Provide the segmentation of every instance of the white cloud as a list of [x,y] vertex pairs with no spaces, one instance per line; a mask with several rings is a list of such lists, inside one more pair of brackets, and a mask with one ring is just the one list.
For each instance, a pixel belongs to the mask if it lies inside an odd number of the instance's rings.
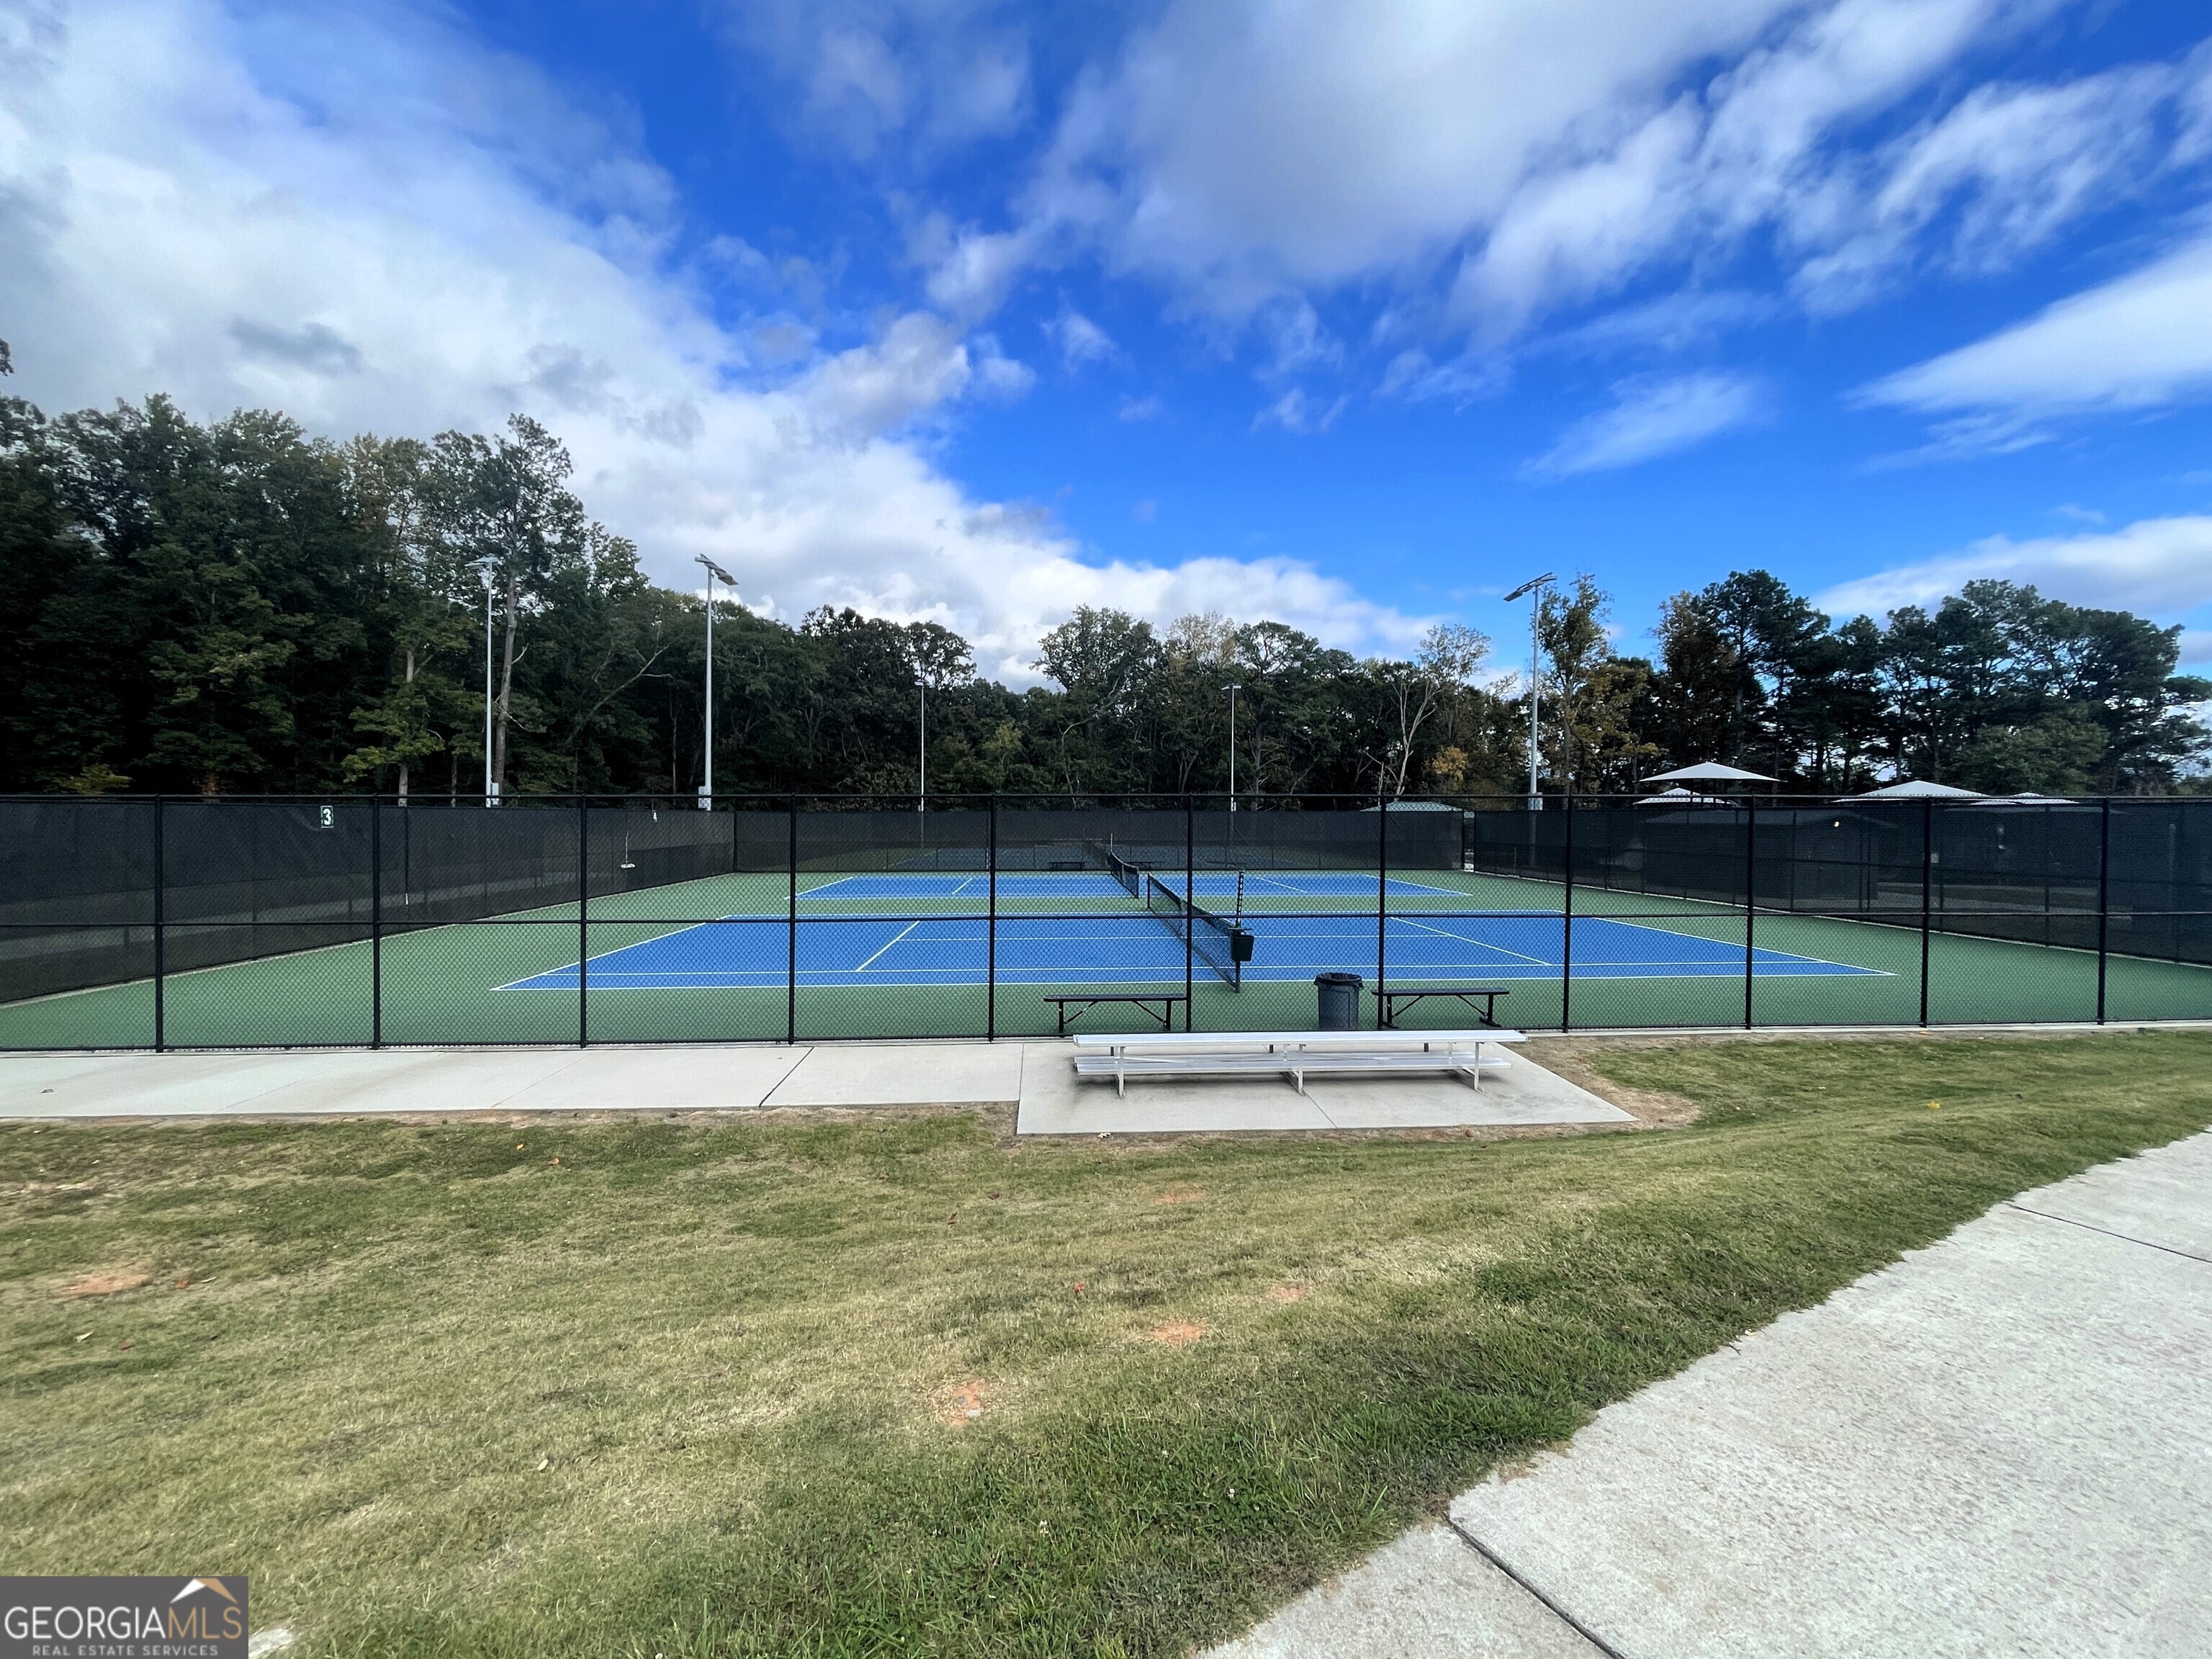
[[1031,205],[1039,216],[1096,231],[1118,264],[1171,274],[1223,307],[1245,307],[1296,286],[1334,283],[1433,255],[1501,212],[1527,174],[1592,122],[1611,126],[1616,109],[1645,104],[1691,62],[1741,50],[1794,0],[1690,0],[1659,8],[1632,0],[1565,0],[1549,6],[1468,5],[1453,0],[1318,0],[1299,6],[1176,0],[1155,25],[1133,32],[1110,70],[1087,81],[1073,100]]
[[1164,403],[1158,395],[1139,398],[1125,394],[1120,400],[1117,409],[1118,417],[1124,422],[1137,422],[1157,418],[1164,412]]
[[1030,231],[982,233],[971,228],[955,234],[942,216],[930,216],[915,239],[914,257],[930,268],[925,289],[933,305],[963,318],[981,318],[995,310],[1030,259],[1036,236]]
[[[1569,0],[1542,6],[1431,0],[1170,0],[1158,21],[1133,31],[1113,63],[1080,82],[1020,211],[1039,251],[1067,236],[1092,239],[1113,268],[1162,276],[1198,307],[1239,319],[1301,301],[1306,293],[1384,278],[1413,290],[1449,272],[1455,314],[1493,341],[1558,307],[1602,297],[1652,270],[1695,274],[1755,232],[1767,231],[1808,302],[1830,307],[1863,298],[1930,239],[1951,268],[1989,269],[2048,238],[2061,224],[2181,159],[2154,152],[2157,112],[2186,94],[2194,72],[2158,64],[2122,69],[2060,87],[1974,87],[1964,67],[1973,54],[2045,19],[2073,0]],[[1854,153],[1869,126],[1934,87],[1940,112],[1875,153]],[[1410,304],[1433,328],[1446,313]]]
[[1692,447],[1721,433],[1753,422],[1763,414],[1766,394],[1757,381],[1735,374],[1709,371],[1668,379],[1636,379],[1618,384],[1615,405],[1573,424],[1552,450],[1527,466],[1529,477],[1553,478],[1634,465]]
[[1329,429],[1349,401],[1342,395],[1325,404],[1310,395],[1304,388],[1291,387],[1255,416],[1251,428],[1255,431],[1272,424],[1297,435],[1314,435]]
[[2017,434],[2022,422],[2057,412],[2148,408],[2199,397],[2212,390],[2212,234],[2207,234],[2117,280],[2068,298],[2014,327],[1875,382],[1862,392],[1863,400],[1935,413],[1961,411],[1981,419],[1994,434]]
[[1862,302],[1921,258],[1968,274],[2002,269],[2086,213],[2107,209],[2155,175],[2156,111],[2178,85],[2177,71],[2163,65],[2127,67],[2059,87],[1978,87],[1939,118],[1894,144],[1863,170],[1870,176],[1858,190],[1840,173],[1828,191],[1809,192],[1793,228],[1817,250],[1796,272],[1795,288],[1814,310],[1835,311]]
[[1046,325],[1048,333],[1059,342],[1065,368],[1073,374],[1092,363],[1118,361],[1123,353],[1106,331],[1083,314],[1070,308]]
[[966,344],[951,326],[928,313],[914,313],[896,319],[875,342],[844,351],[817,365],[798,388],[807,404],[859,435],[872,436],[902,426],[915,416],[959,396],[976,374]]
[[691,554],[706,552],[739,574],[747,602],[787,616],[824,602],[947,623],[974,639],[985,669],[1024,678],[1037,635],[1079,602],[1115,604],[1161,618],[1234,603],[1356,647],[1408,640],[1415,624],[1310,569],[1279,561],[1202,560],[1171,569],[1092,565],[1041,514],[971,500],[897,431],[962,395],[1019,393],[1029,370],[927,312],[895,318],[869,343],[782,366],[812,346],[805,331],[778,323],[774,354],[752,357],[753,329],[718,327],[686,277],[666,270],[673,196],[663,175],[514,61],[487,52],[436,16],[396,10],[230,13],[211,0],[88,0],[60,12],[0,12],[0,300],[20,374],[10,388],[55,409],[167,391],[202,415],[246,405],[279,406],[321,433],[426,434],[447,425],[489,431],[517,408],[545,420],[577,459],[577,489],[594,514],[638,541],[649,571],[687,586]]
[[990,0],[743,0],[726,8],[732,33],[774,65],[796,95],[799,122],[808,131],[824,135],[856,160],[930,160],[979,139],[1000,136],[1019,127],[1030,112],[1030,52],[1024,28],[997,21]]
[[1841,584],[1819,597],[1819,605],[1833,614],[1881,613],[1906,605],[1928,605],[1978,579],[2002,579],[2035,586],[2046,596],[2089,606],[2172,616],[2212,600],[2212,516],[2196,515],[2142,520],[2112,532],[2018,541],[1995,536],[1956,553]]

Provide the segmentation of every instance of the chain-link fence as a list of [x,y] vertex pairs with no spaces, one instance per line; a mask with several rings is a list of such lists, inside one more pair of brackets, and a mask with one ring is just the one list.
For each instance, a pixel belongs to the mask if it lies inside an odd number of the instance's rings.
[[1559,1029],[2212,1018],[2212,800],[1723,802],[1482,799],[1057,798],[723,799],[714,808],[638,800],[420,801],[36,798],[0,800],[0,1048],[17,1049],[703,1042],[1051,1035],[1071,1029],[1303,1030],[1316,1024],[1317,974],[1359,975],[1367,1023]]

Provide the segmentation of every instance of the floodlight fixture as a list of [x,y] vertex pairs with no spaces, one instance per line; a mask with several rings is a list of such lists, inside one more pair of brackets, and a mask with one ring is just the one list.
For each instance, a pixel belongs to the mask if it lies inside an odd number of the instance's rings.
[[[1531,654],[1529,759],[1528,809],[1533,811],[1541,810],[1541,799],[1539,788],[1539,717],[1540,690],[1540,597],[1531,605]],[[1555,581],[1555,574],[1547,572],[1520,585],[1504,597],[1508,603],[1526,596],[1537,595],[1540,590]]]
[[704,568],[708,577],[706,592],[706,635],[702,781],[696,794],[700,809],[713,810],[714,699],[713,585],[718,578],[734,592],[738,586],[737,580],[705,555],[695,556],[695,562]]

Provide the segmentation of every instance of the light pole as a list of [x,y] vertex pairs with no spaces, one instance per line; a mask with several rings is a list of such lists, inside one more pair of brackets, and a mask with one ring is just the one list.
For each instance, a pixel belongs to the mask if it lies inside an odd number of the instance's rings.
[[927,678],[918,677],[917,682],[920,698],[919,766],[920,783],[917,803],[917,813],[926,812],[927,780]]
[[713,586],[718,577],[735,592],[737,580],[705,556],[695,556],[695,562],[702,566],[707,573],[706,601],[706,647],[704,707],[704,749],[702,781],[697,791],[698,806],[702,810],[712,811],[713,795],[714,705]]
[[493,667],[494,593],[496,577],[496,561],[489,556],[475,563],[485,592],[485,647],[483,781],[484,805],[489,808],[496,805],[498,788],[493,771]]
[[1531,811],[1542,810],[1539,786],[1539,721],[1540,667],[1540,621],[1542,588],[1555,580],[1553,573],[1547,573],[1519,586],[1504,597],[1508,604],[1525,596],[1531,596],[1531,663],[1528,808]]
[[1232,683],[1226,687],[1230,699],[1229,739],[1229,810],[1232,814],[1237,811],[1236,783],[1236,725],[1237,697],[1242,688],[1241,684]]

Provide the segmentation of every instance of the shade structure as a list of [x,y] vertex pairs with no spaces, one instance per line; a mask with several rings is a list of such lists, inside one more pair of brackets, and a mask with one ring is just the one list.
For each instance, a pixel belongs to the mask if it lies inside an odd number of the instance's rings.
[[1772,783],[1779,781],[1772,777],[1709,760],[1649,777],[1645,781],[1650,783],[1745,782]]
[[1978,800],[1984,798],[1978,792],[1920,780],[1908,780],[1882,788],[1841,799],[1856,800],[1947,799]]
[[1651,796],[1640,799],[1635,803],[1638,806],[1727,805],[1733,804],[1719,797],[1698,794],[1686,788],[1676,787]]

